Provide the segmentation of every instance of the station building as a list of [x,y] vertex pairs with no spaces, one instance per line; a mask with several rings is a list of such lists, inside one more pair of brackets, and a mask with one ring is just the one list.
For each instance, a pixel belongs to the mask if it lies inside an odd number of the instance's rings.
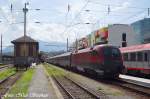
[[14,44],[14,65],[18,68],[16,69],[20,68],[23,68],[31,66],[32,63],[37,63],[38,61],[39,45],[39,43],[37,41],[26,35],[23,36],[15,40],[14,40],[10,42]]
[[131,24],[131,25],[135,32],[136,33],[139,35],[138,40],[140,40],[141,43],[150,43],[150,18],[145,18],[141,20],[139,20],[137,21]]

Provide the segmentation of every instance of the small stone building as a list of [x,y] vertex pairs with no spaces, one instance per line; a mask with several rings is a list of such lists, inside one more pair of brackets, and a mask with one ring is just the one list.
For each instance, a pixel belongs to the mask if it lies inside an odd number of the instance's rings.
[[38,42],[30,37],[25,35],[26,36],[23,36],[15,40],[14,40],[10,42],[14,44],[14,65],[17,66],[24,66],[29,67],[27,66],[31,65],[31,63],[39,61],[38,60],[39,44]]

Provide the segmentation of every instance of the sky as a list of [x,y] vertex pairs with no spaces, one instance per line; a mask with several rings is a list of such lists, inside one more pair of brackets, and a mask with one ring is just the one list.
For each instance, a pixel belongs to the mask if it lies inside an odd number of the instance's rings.
[[[28,4],[27,7],[29,10],[27,13],[27,35],[30,36],[36,40],[38,40],[46,42],[54,42],[52,41],[61,42],[66,42],[67,37],[68,38],[70,44],[76,40],[76,38],[78,39],[88,34],[94,30],[95,30],[108,25],[109,24],[131,24],[131,23],[141,19],[149,17],[148,14],[148,8],[150,8],[150,1],[148,0],[0,0],[0,32],[3,36],[3,45],[6,46],[11,45],[11,41],[19,37],[23,36],[23,25],[24,17],[22,9],[23,9],[24,5],[24,3],[29,2],[29,6]],[[11,6],[12,3],[12,11],[10,10]],[[36,9],[40,9],[41,10],[36,10]],[[69,4],[69,8],[68,10],[68,6]]]

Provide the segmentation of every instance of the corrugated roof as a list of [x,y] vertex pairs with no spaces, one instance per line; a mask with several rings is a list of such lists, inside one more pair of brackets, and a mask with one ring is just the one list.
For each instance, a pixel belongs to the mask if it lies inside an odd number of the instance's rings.
[[37,43],[37,41],[28,36],[23,36],[15,40],[11,41],[11,43],[26,42],[30,42],[28,43],[33,42]]

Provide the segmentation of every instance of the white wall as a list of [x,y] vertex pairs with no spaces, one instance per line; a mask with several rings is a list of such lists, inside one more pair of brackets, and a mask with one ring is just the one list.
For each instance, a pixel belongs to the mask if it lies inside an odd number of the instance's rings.
[[139,37],[139,35],[135,33],[131,26],[126,24],[116,24],[108,26],[108,44],[111,44],[115,46],[119,46],[122,47],[122,33],[126,33],[126,36],[127,46],[133,45],[140,44],[140,40],[138,39]]

